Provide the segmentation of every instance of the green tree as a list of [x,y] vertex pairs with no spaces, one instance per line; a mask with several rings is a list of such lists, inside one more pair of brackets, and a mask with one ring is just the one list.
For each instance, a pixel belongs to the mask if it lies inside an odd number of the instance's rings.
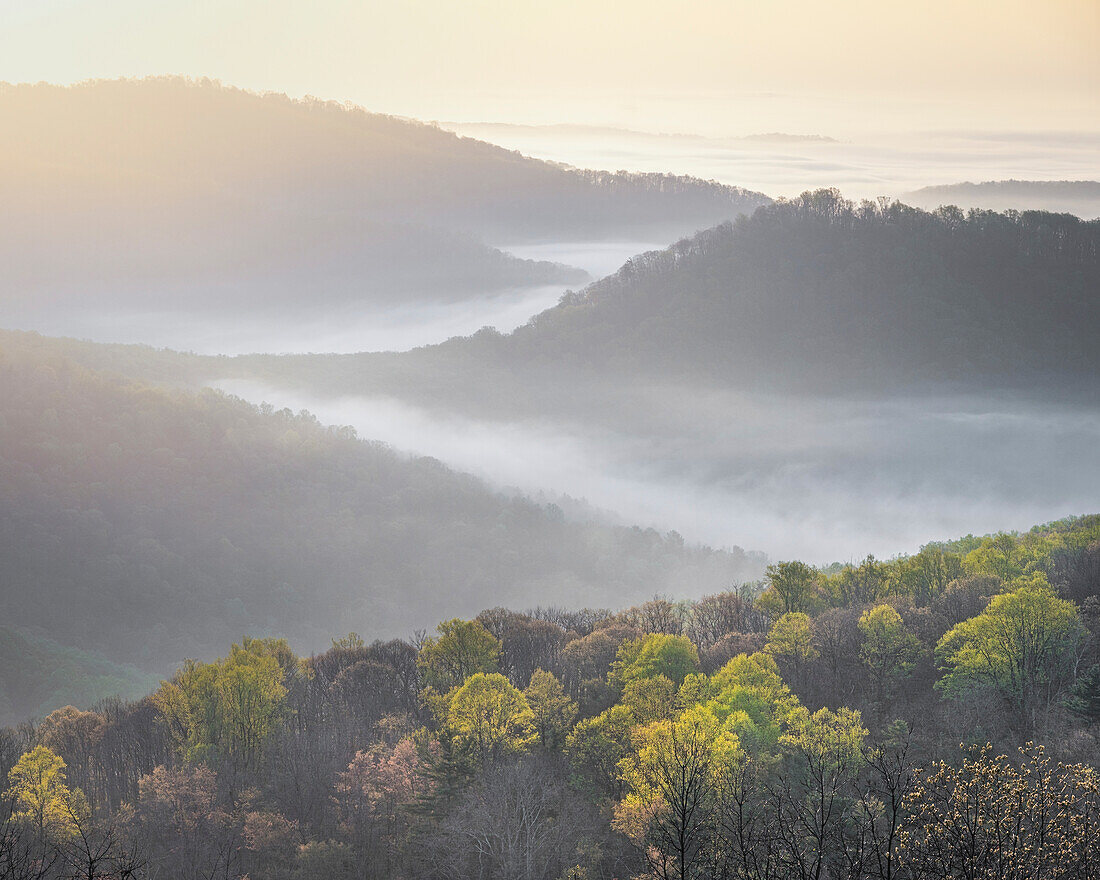
[[427,639],[422,647],[418,659],[418,665],[424,685],[439,693],[446,693],[454,688],[459,687],[471,676],[477,673],[492,673],[497,671],[502,644],[480,622],[454,619],[438,624],[437,630],[438,636]]
[[512,685],[499,673],[479,673],[469,677],[450,699],[447,722],[454,744],[458,749],[479,757],[483,765],[488,765],[506,755],[525,751],[535,738],[533,713],[524,694]]
[[1054,596],[1041,577],[1010,592],[994,596],[982,613],[953,627],[938,643],[936,653],[945,673],[936,686],[950,697],[960,697],[977,688],[990,687],[1005,700],[1013,718],[1018,719],[1028,733],[1033,732],[1053,705],[1075,682],[1077,663],[1084,632],[1075,604]]
[[813,643],[813,635],[809,616],[801,612],[788,612],[780,617],[770,628],[765,651],[778,659],[783,659],[800,666],[816,659],[819,655]]
[[550,672],[538,668],[532,676],[525,695],[532,714],[532,723],[542,749],[548,751],[561,749],[564,745],[578,710],[577,704],[566,694],[560,681]]
[[9,788],[4,792],[4,798],[10,800],[14,807],[13,818],[31,825],[42,839],[58,841],[67,839],[76,834],[79,825],[90,813],[82,792],[78,789],[70,789],[66,783],[65,761],[46,747],[41,745],[22,755],[8,773]]
[[800,561],[789,561],[767,566],[765,574],[768,586],[758,600],[758,604],[766,611],[775,614],[812,611],[820,602],[820,593],[822,585],[822,577],[818,571]]
[[786,732],[780,739],[785,761],[776,794],[777,832],[783,841],[787,856],[787,876],[813,878],[835,876],[835,867],[828,862],[843,850],[843,833],[849,805],[844,794],[848,784],[861,765],[863,744],[867,734],[858,711],[845,708],[833,711],[825,707],[813,713],[799,706],[786,719]]
[[860,658],[870,671],[875,684],[877,700],[884,699],[893,683],[907,676],[912,670],[920,656],[921,643],[914,635],[908,632],[899,613],[889,605],[880,605],[863,613],[857,623],[864,639],[860,649]]
[[585,781],[589,790],[612,799],[619,799],[622,795],[624,787],[619,770],[619,763],[631,750],[631,730],[636,725],[633,715],[627,706],[617,705],[596,716],[579,721],[566,739],[566,752],[575,773]]
[[774,754],[786,719],[800,704],[781,677],[775,659],[768,653],[758,652],[751,655],[738,655],[712,676],[710,686],[714,696],[707,705],[719,718],[723,719],[738,736],[743,747],[756,757]]
[[635,679],[624,687],[621,703],[630,709],[638,723],[645,724],[672,716],[677,708],[679,692],[675,684],[666,675],[658,675],[654,677]]
[[186,759],[213,762],[228,761],[236,769],[257,767],[265,743],[287,714],[285,674],[296,665],[284,653],[285,641],[245,639],[243,645],[233,645],[229,656],[213,663],[205,663],[189,660],[172,681],[165,681],[152,698],[168,723],[169,729]]
[[611,676],[614,683],[624,686],[634,681],[663,675],[678,687],[688,675],[699,670],[699,658],[697,648],[686,636],[652,633],[639,638],[625,641],[619,646],[616,659],[612,667]]
[[674,720],[664,720],[636,729],[634,751],[619,764],[630,791],[616,809],[616,826],[635,842],[644,856],[652,875],[663,880],[684,880],[712,876],[717,819],[725,784],[747,760],[736,735],[706,706],[694,706]]

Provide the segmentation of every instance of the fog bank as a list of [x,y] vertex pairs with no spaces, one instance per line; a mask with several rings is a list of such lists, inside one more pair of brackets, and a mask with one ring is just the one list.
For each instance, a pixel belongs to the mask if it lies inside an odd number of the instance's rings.
[[324,422],[354,425],[363,436],[384,441],[399,449],[435,457],[456,468],[523,491],[565,494],[616,512],[624,521],[679,531],[686,539],[718,546],[740,545],[779,559],[798,557],[817,563],[858,558],[870,551],[882,558],[913,552],[926,542],[951,536],[1014,529],[1093,509],[1100,494],[1100,460],[1093,454],[1100,440],[1100,414],[1008,399],[926,398],[872,402],[779,398],[660,389],[652,391],[653,430],[627,435],[604,428],[552,422],[483,422],[437,414],[385,398],[321,398],[243,381],[225,381],[219,387],[252,401],[312,411]]

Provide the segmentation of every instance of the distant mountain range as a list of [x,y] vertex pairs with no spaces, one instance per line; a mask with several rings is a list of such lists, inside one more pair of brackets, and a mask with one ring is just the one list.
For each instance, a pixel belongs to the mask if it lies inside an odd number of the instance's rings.
[[348,105],[247,92],[206,81],[159,78],[92,82],[66,88],[41,84],[0,87],[0,233],[0,304],[183,309],[318,308],[364,304],[454,300],[524,286],[580,283],[585,273],[555,265],[514,259],[488,246],[552,240],[671,240],[769,202],[762,194],[685,177],[584,172],[529,158],[425,124],[367,112]]
[[902,197],[907,203],[930,209],[943,205],[955,205],[967,208],[979,208],[997,210],[1036,210],[1071,213],[1089,219],[1100,217],[1100,180],[1059,181],[1001,180],[978,183],[970,182],[924,187]]

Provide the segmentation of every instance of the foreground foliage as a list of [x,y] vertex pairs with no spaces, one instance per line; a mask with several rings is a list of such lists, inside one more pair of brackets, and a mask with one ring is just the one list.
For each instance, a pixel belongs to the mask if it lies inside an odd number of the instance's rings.
[[763,582],[687,603],[658,598],[625,611],[535,609],[525,615],[496,607],[471,620],[450,619],[417,640],[367,643],[353,633],[311,657],[297,657],[283,640],[246,639],[215,662],[190,661],[145,701],[56,710],[41,722],[0,730],[0,767],[6,784],[0,822],[0,875],[18,880],[69,878],[422,878],[426,880],[606,880],[628,877],[650,880],[900,880],[1100,877],[1100,698],[1098,666],[1100,518],[1084,516],[1013,535],[972,538],[926,548],[914,557],[816,569],[779,563]]

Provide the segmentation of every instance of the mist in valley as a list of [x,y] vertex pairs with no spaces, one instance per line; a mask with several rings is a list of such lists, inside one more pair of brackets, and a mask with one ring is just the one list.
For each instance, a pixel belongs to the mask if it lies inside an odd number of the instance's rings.
[[668,387],[648,389],[644,405],[657,429],[635,434],[604,424],[600,413],[563,420],[486,421],[418,407],[392,398],[325,397],[243,380],[222,380],[216,386],[242,398],[315,413],[323,422],[352,425],[362,434],[482,477],[493,485],[551,498],[557,493],[582,500],[620,522],[678,531],[686,540],[719,547],[735,545],[763,551],[773,559],[803,559],[816,564],[856,560],[870,552],[883,559],[916,552],[924,544],[950,536],[1027,528],[1094,505],[1100,478],[1100,460],[1093,453],[1100,441],[1100,412],[1012,397],[902,397],[890,399],[799,398]]

